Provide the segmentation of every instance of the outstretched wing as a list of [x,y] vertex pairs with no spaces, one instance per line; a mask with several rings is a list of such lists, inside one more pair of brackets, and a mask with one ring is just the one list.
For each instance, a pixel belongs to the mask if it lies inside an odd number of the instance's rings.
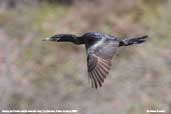
[[104,81],[104,80],[108,74],[111,67],[111,62],[113,55],[114,55],[119,44],[117,41],[113,41],[113,40],[111,41],[98,41],[96,44],[89,47],[87,47],[88,56],[87,58],[88,70],[88,74],[89,78],[91,81],[91,83],[92,87],[97,89],[97,88],[102,86],[102,84]]

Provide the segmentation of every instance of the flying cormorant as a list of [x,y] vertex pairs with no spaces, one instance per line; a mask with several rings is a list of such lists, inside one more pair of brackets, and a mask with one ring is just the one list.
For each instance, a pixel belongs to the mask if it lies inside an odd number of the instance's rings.
[[96,88],[101,87],[104,80],[108,74],[111,67],[111,61],[113,56],[116,52],[117,48],[121,47],[122,46],[127,46],[135,44],[140,44],[146,41],[147,35],[126,39],[120,39],[114,36],[98,32],[89,32],[82,35],[83,36],[78,36],[70,34],[58,34],[48,38],[43,39],[43,41],[47,41],[64,42],[71,42],[78,45],[83,44],[85,44],[86,49],[87,53],[87,60],[88,72],[88,76],[91,81],[91,83],[92,87],[98,89]]

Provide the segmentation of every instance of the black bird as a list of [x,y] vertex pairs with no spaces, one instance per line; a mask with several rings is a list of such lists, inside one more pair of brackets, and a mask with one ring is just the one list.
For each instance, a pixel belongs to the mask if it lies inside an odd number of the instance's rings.
[[45,41],[66,42],[71,42],[78,45],[83,44],[85,44],[86,49],[87,53],[87,60],[88,72],[88,76],[91,81],[91,83],[92,87],[98,89],[96,88],[101,87],[104,80],[108,74],[111,67],[111,62],[112,58],[116,52],[117,48],[121,47],[122,46],[127,46],[135,44],[140,44],[146,41],[147,35],[142,36],[128,39],[120,39],[114,36],[113,36],[98,32],[89,32],[82,35],[83,36],[78,36],[70,34],[58,34],[48,38],[42,40]]

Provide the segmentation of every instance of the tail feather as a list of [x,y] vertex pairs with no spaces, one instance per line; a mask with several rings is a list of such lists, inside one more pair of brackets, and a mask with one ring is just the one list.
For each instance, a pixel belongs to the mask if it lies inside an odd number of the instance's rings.
[[125,39],[121,41],[120,42],[119,46],[127,46],[135,44],[140,44],[145,42],[147,37],[149,36],[145,35],[143,36],[142,36],[134,38],[129,39]]

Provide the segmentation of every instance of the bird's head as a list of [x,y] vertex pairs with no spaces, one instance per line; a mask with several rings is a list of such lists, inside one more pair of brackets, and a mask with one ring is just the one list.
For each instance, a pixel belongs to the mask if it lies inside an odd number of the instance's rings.
[[53,41],[57,42],[69,40],[68,39],[72,36],[68,34],[56,34],[58,35],[54,35],[50,37],[48,37],[42,40],[43,41]]
[[73,42],[74,43],[77,37],[77,36],[70,34],[58,34],[54,35],[50,37],[43,39],[43,41],[49,41],[62,42]]

